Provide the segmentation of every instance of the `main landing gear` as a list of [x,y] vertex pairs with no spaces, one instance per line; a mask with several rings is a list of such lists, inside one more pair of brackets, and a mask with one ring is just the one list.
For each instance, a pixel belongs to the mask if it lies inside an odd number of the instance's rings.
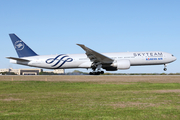
[[164,69],[162,70],[167,71],[167,67],[166,69],[167,65],[168,64],[164,64]]
[[[97,75],[104,74],[104,71],[101,71],[102,64],[95,63],[97,64],[92,65],[93,72],[90,72],[89,75]],[[96,70],[97,68],[97,72]]]

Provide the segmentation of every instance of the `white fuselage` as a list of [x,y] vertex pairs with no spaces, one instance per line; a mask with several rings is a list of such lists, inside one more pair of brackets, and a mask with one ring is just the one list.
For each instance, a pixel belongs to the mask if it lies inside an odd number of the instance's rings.
[[[57,55],[45,55],[29,57],[22,57],[22,59],[25,59],[30,61],[28,62],[26,61],[10,60],[11,63],[13,63],[30,66],[35,67],[45,68],[50,69],[59,69],[78,68],[91,68],[92,63],[86,54],[59,54]],[[130,62],[130,66],[145,65],[155,65],[166,64],[174,61],[177,59],[172,54],[164,52],[154,51],[150,51],[146,52],[128,52],[110,53],[103,53],[103,55],[108,56],[108,57],[113,59],[114,61],[115,62],[121,60],[129,60]]]

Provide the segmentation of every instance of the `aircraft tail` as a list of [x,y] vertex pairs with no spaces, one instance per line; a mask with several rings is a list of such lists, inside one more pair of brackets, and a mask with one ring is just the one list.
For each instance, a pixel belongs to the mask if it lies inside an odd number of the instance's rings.
[[37,56],[37,54],[28,46],[17,36],[14,34],[9,34],[9,35],[11,39],[15,49],[19,57],[19,58],[24,57]]

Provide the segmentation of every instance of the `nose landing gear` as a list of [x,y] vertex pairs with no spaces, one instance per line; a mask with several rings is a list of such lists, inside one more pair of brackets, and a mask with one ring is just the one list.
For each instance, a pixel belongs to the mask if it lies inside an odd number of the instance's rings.
[[167,65],[168,64],[164,64],[164,69],[162,70],[167,71],[167,67],[166,69]]
[[167,68],[164,68],[164,71],[167,71]]

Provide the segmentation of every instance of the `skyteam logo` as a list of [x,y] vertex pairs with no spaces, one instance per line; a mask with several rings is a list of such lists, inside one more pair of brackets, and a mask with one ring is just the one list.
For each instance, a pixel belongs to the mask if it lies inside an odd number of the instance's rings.
[[57,69],[62,67],[66,62],[72,62],[73,60],[73,59],[69,57],[70,56],[63,54],[61,54],[59,55],[54,58],[50,58],[46,60],[47,65],[48,64],[52,64],[52,67],[56,67]]
[[16,41],[14,45],[15,49],[18,50],[23,50],[25,45],[24,45],[23,41],[19,40],[20,41]]

